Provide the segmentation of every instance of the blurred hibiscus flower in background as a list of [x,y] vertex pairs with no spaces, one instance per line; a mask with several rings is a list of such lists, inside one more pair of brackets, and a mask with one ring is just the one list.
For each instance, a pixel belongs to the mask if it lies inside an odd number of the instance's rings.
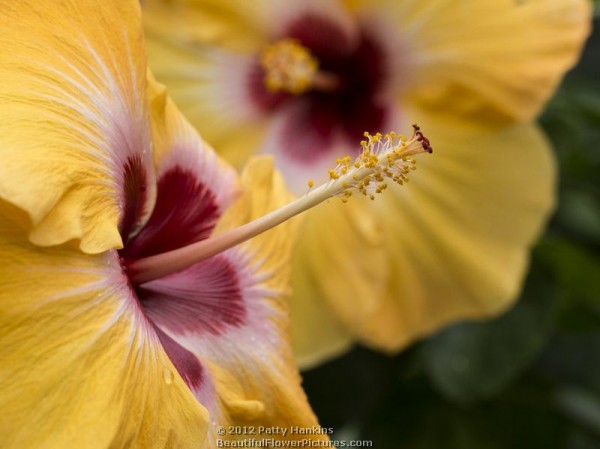
[[436,150],[436,158],[424,160],[408,189],[393,188],[380,202],[354,201],[344,206],[336,203],[309,213],[302,224],[301,239],[294,255],[292,313],[294,343],[300,362],[308,366],[346,350],[354,342],[393,352],[444,324],[461,318],[490,316],[506,309],[518,295],[527,266],[529,250],[555,203],[555,167],[549,145],[533,121],[567,69],[574,64],[589,30],[591,5],[585,0],[308,1],[276,1],[148,0],[144,2],[145,24],[150,47],[150,63],[160,81],[166,83],[188,118],[225,157],[239,165],[254,153],[273,154],[289,185],[299,196],[306,191],[306,181],[317,173],[325,174],[330,162],[349,150],[363,132],[402,128],[408,119],[425,123]]

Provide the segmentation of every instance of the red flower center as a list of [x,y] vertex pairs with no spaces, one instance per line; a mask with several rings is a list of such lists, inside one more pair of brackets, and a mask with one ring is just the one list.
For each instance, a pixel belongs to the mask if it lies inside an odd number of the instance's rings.
[[[185,270],[153,281],[131,287],[145,316],[155,331],[162,346],[181,376],[192,390],[199,387],[203,377],[202,367],[196,356],[178,343],[172,336],[190,333],[219,335],[229,327],[242,325],[246,315],[237,269],[227,256],[219,255],[192,266]],[[201,182],[190,168],[176,165],[160,174],[157,185],[157,198],[149,219],[138,232],[132,235],[140,220],[148,191],[147,178],[140,164],[129,160],[124,169],[126,201],[120,228],[125,246],[119,252],[121,259],[129,261],[173,250],[207,238],[212,231],[220,215],[215,194]]]
[[294,119],[286,126],[285,131],[289,136],[283,148],[289,158],[299,163],[310,164],[314,159],[324,157],[323,152],[331,147],[336,136],[341,136],[354,147],[362,138],[365,131],[376,132],[384,128],[389,113],[382,90],[387,82],[388,76],[383,47],[373,34],[361,28],[356,37],[351,37],[337,24],[327,18],[312,14],[307,14],[290,23],[281,39],[288,38],[294,39],[307,49],[318,62],[320,71],[333,75],[339,82],[335,89],[327,90],[310,89],[299,95],[269,91],[264,84],[264,72],[258,60],[249,80],[250,97],[256,106],[265,113],[275,113],[289,107],[294,109]]

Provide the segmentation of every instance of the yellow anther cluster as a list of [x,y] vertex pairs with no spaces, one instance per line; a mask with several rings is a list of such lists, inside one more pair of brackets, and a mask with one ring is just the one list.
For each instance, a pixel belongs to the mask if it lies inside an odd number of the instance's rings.
[[376,194],[382,192],[388,187],[387,180],[391,180],[401,186],[408,181],[408,174],[416,168],[416,160],[411,157],[417,154],[426,152],[431,153],[432,149],[428,139],[424,137],[418,126],[413,124],[414,131],[409,140],[404,136],[392,132],[384,135],[380,133],[373,135],[365,133],[366,140],[361,141],[362,153],[353,161],[347,156],[336,160],[337,166],[329,171],[329,177],[332,182],[342,181],[338,195],[345,203],[355,191],[374,199]]
[[267,46],[262,53],[260,62],[264,70],[264,80],[266,88],[273,92],[283,91],[295,94],[301,94],[310,88],[315,74],[318,70],[318,61],[313,57],[308,49],[304,47],[296,40],[287,38]]

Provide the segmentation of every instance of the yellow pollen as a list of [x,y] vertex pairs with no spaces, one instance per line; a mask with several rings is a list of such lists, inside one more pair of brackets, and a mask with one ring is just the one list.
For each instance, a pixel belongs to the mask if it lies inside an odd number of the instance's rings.
[[337,158],[335,168],[328,171],[330,182],[339,184],[339,191],[336,195],[346,202],[351,195],[352,191],[356,191],[375,200],[375,194],[383,192],[389,185],[384,180],[389,179],[401,186],[408,181],[408,174],[416,168],[416,161],[412,156],[421,153],[431,153],[432,149],[429,141],[422,133],[417,125],[413,125],[413,135],[408,139],[403,135],[392,132],[387,134],[377,133],[373,135],[367,133],[363,135],[367,138],[360,143],[362,151],[354,162],[349,156]]
[[308,186],[309,188],[313,188],[314,186],[314,181],[311,179],[309,179],[308,182]]
[[300,44],[297,40],[287,38],[266,46],[262,53],[260,61],[265,73],[264,80],[266,88],[273,92],[283,91],[298,95],[311,88],[314,77],[318,70],[318,62],[311,54],[309,50]]

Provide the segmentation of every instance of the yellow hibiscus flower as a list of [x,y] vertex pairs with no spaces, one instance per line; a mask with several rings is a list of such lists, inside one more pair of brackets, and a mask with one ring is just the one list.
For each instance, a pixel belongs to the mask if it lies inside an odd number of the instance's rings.
[[[289,194],[267,158],[251,161],[239,182],[234,171],[214,155],[147,72],[138,0],[18,0],[1,0],[0,5],[0,295],[0,437],[2,448],[201,448],[218,446],[218,439],[251,438],[252,429],[318,426],[304,395],[289,343],[286,297],[291,240],[289,224],[174,273],[139,280],[144,274],[142,260],[197,242],[208,241],[289,201]],[[326,435],[276,434],[268,438],[326,440]],[[231,433],[229,425],[249,427]]]
[[305,191],[307,180],[345,152],[362,132],[404,127],[407,116],[426,125],[436,148],[436,157],[422,162],[419,175],[406,190],[393,186],[380,202],[358,201],[342,206],[337,203],[310,212],[302,223],[301,238],[293,258],[292,328],[296,353],[305,367],[345,351],[354,341],[387,351],[397,350],[453,320],[497,314],[509,307],[518,293],[528,262],[528,252],[554,206],[555,164],[548,143],[537,127],[531,124],[567,69],[574,63],[590,27],[591,3],[587,0],[443,0],[439,1],[353,0],[145,0],[144,17],[150,48],[150,63],[159,79],[167,84],[186,115],[227,159],[238,165],[254,153],[274,154],[287,182],[299,196]]

